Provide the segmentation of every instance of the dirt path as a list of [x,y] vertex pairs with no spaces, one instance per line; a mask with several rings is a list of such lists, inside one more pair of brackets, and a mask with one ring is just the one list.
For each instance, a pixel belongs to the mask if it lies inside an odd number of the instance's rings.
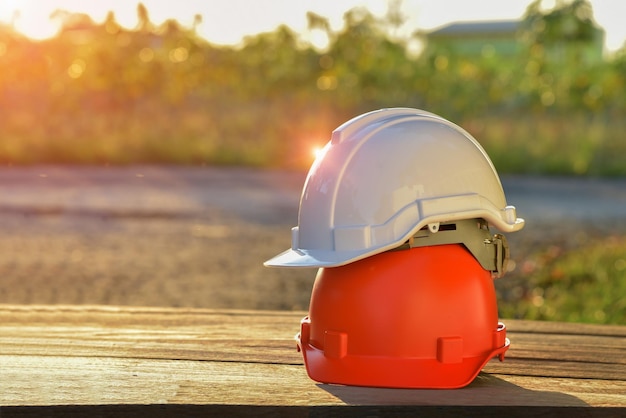
[[[264,269],[263,261],[289,246],[289,228],[297,223],[298,201],[305,173],[266,171],[236,168],[133,167],[119,168],[84,168],[52,167],[0,168],[0,303],[39,303],[112,304],[275,309],[306,309],[315,270]],[[508,201],[517,207],[519,216],[527,218],[526,230],[508,237],[515,255],[522,257],[535,246],[574,236],[596,236],[608,233],[626,233],[626,179],[608,180],[557,178],[508,177],[503,179]]]

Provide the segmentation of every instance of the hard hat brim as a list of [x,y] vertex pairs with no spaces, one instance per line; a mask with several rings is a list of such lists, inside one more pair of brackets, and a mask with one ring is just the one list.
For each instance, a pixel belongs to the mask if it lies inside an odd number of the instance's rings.
[[316,268],[327,267],[336,267],[349,263],[365,257],[369,254],[364,254],[363,251],[346,251],[342,252],[318,250],[299,250],[289,249],[264,262],[264,266],[269,267],[312,267]]
[[404,358],[392,359],[383,357],[347,355],[339,361],[335,359],[330,359],[319,349],[308,343],[302,344],[299,333],[296,337],[298,349],[302,352],[307,373],[311,379],[321,383],[373,387],[423,389],[457,389],[469,385],[492,358],[499,357],[502,361],[504,354],[510,347],[510,340],[506,339],[504,345],[485,354],[465,357],[458,363],[444,364],[435,359],[417,358]]
[[[327,250],[289,249],[264,262],[264,266],[269,267],[283,267],[292,268],[296,267],[307,268],[337,267],[351,263],[378,253],[398,247],[396,243],[392,242],[391,244],[371,248],[367,251],[359,250],[343,250],[345,251]],[[492,212],[483,210],[472,213],[478,218],[483,218],[487,220],[500,231],[505,232],[514,232],[523,228],[525,222],[524,219],[514,217],[512,223],[508,223],[498,216],[493,216]],[[398,241],[403,242],[407,240],[430,221],[439,220],[439,217],[430,217],[420,222]],[[445,215],[448,219],[441,217],[447,221],[455,220],[455,217]]]

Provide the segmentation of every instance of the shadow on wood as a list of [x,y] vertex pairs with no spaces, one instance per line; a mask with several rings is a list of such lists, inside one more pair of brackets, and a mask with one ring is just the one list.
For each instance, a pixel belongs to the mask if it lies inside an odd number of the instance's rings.
[[574,407],[588,406],[589,405],[575,396],[554,391],[540,391],[526,389],[490,374],[481,372],[473,382],[465,388],[448,390],[398,389],[361,387],[319,384],[318,386],[349,405],[421,405],[425,406],[450,405],[453,398],[455,405],[478,406],[492,405],[497,406],[516,405]]

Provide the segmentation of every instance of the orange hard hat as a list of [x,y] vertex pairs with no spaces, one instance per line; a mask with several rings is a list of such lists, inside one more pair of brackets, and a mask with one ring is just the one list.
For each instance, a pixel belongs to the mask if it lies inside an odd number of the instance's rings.
[[387,251],[343,266],[319,268],[313,288],[308,316],[302,320],[300,333],[296,336],[298,348],[302,352],[308,375],[317,382],[365,386],[413,388],[459,388],[470,383],[490,359],[497,356],[502,360],[509,345],[504,324],[499,323],[495,291],[491,275],[462,244],[445,244]]

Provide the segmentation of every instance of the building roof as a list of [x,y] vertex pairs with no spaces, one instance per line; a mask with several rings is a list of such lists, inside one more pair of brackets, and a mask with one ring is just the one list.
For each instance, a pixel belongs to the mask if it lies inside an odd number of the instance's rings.
[[475,35],[478,34],[508,34],[516,32],[521,24],[521,20],[494,20],[492,21],[474,21],[454,22],[443,26],[428,33],[428,37],[447,36]]

